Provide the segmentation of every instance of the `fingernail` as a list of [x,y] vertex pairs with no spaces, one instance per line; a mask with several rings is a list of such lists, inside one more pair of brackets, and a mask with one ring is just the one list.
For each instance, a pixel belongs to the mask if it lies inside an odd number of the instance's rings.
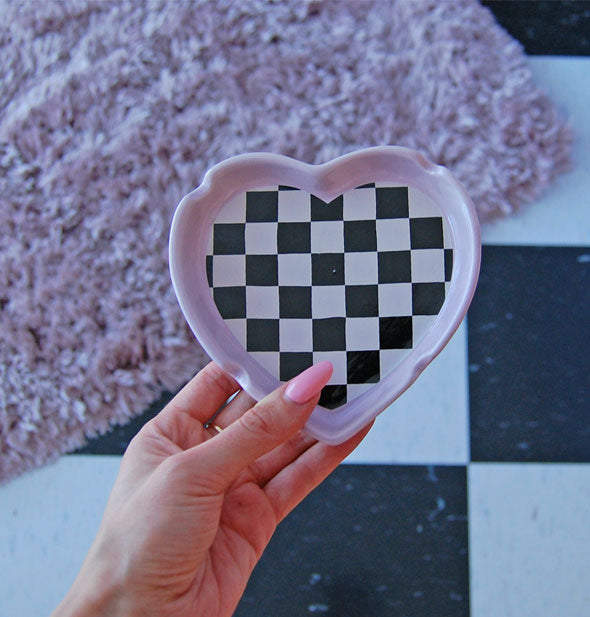
[[323,361],[310,367],[291,380],[285,391],[285,396],[290,400],[298,404],[302,404],[308,401],[318,394],[328,381],[332,375],[333,369],[331,362],[327,361]]

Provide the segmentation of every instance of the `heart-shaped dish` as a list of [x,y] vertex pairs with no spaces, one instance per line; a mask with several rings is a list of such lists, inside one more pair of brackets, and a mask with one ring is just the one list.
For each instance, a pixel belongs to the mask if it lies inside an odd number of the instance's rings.
[[[446,168],[428,163],[421,154],[406,148],[385,146],[361,150],[320,165],[309,165],[281,155],[258,153],[235,156],[211,168],[200,186],[182,199],[174,215],[170,237],[170,269],[174,289],[186,320],[205,351],[255,399],[260,400],[292,375],[288,371],[325,358],[343,363],[344,384],[332,386],[333,392],[356,391],[356,397],[337,398],[332,410],[318,404],[305,429],[318,440],[337,445],[352,436],[402,394],[445,346],[462,321],[474,293],[480,265],[480,238],[477,214],[465,190]],[[297,262],[291,258],[308,259],[310,272],[290,277],[282,265]],[[382,368],[365,368],[350,377],[358,358],[368,358]],[[391,341],[391,324],[399,339],[400,330],[410,329],[410,342]],[[292,230],[307,232],[305,249],[293,249],[298,240]],[[343,345],[325,342],[334,339],[341,328]],[[405,229],[407,238],[395,239],[398,229]],[[395,263],[394,271],[385,271],[385,264]],[[407,307],[398,311],[394,304],[398,301]],[[439,272],[429,279],[428,268]],[[327,300],[342,297],[342,303]]]

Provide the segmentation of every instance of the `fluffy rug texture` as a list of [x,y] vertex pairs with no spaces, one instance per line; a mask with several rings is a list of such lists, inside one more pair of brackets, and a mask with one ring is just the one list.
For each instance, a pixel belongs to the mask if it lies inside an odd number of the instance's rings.
[[451,168],[467,187],[483,219],[506,215],[536,196],[567,165],[570,132],[548,99],[534,85],[521,48],[495,22],[490,13],[472,0],[371,0],[308,2],[138,0],[134,1],[74,0],[41,2],[0,0],[0,271],[0,479],[4,481],[83,444],[85,440],[143,411],[164,390],[176,390],[207,361],[186,326],[171,288],[167,263],[167,244],[171,215],[181,196],[198,185],[208,167],[231,155],[249,151],[275,151],[316,164],[361,147],[384,144],[406,145]]

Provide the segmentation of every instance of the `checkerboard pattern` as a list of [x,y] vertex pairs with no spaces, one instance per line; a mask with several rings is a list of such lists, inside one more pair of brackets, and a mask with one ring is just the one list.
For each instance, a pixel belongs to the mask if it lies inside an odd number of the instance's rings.
[[451,235],[438,207],[421,192],[404,186],[369,184],[347,192],[328,203],[304,191],[284,186],[266,187],[239,195],[222,208],[213,226],[206,263],[208,279],[217,308],[235,337],[264,368],[284,382],[314,363],[330,359],[335,371],[319,402],[327,408],[336,408],[362,393],[402,361],[434,322],[443,304],[451,276],[453,256]]

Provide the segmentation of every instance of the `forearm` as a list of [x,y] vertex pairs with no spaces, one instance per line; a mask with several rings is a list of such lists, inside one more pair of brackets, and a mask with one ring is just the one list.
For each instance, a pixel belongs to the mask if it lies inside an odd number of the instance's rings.
[[123,612],[123,584],[118,580],[117,563],[96,547],[99,542],[95,541],[76,579],[64,599],[50,617],[117,617],[124,614],[128,616],[129,612]]
[[74,584],[60,604],[51,615],[51,617],[115,617],[118,613],[116,607],[118,603],[116,598],[116,594],[99,584],[94,584],[91,586],[78,579]]

